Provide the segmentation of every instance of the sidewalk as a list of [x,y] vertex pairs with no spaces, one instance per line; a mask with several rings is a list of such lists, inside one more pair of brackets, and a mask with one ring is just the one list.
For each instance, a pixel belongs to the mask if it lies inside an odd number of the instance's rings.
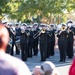
[[[66,59],[66,60],[65,64],[64,62],[59,62],[60,56],[59,55],[59,51],[57,49],[55,52],[55,55],[50,57],[50,58],[47,59],[47,61],[50,61],[54,63],[58,70],[61,75],[68,75],[68,71],[70,66],[73,59]],[[39,51],[38,56],[34,56],[31,58],[27,58],[29,59],[25,62],[28,66],[31,72],[32,72],[33,68],[37,65],[41,65],[43,62],[40,61],[40,53]],[[20,58],[20,55],[16,55],[16,57]]]

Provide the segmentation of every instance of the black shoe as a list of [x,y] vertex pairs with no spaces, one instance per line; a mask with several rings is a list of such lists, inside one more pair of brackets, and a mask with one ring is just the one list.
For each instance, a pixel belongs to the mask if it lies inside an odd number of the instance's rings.
[[51,57],[49,56],[45,57],[47,58]]
[[32,58],[32,55],[30,55],[30,58]]
[[61,62],[63,62],[63,60],[58,61]]
[[30,55],[26,56],[29,57],[30,57]]
[[37,56],[37,54],[34,54],[34,56]]
[[65,62],[65,60],[62,61]]
[[72,58],[74,57],[67,57],[71,59]]
[[17,52],[16,55],[19,55],[20,53],[21,52]]
[[45,60],[39,60],[42,61],[47,61]]
[[27,61],[27,59],[22,59],[23,61]]

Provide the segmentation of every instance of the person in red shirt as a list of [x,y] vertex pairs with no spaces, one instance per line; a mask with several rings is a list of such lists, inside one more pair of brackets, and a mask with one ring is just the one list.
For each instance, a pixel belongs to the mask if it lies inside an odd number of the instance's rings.
[[75,57],[73,61],[73,62],[69,70],[69,75],[75,75]]

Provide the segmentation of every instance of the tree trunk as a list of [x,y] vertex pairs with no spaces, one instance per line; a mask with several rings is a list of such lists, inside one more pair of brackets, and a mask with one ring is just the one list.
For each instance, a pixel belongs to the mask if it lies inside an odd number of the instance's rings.
[[2,20],[0,18],[0,23],[2,23]]
[[49,24],[53,23],[52,22],[52,14],[50,14],[50,19]]
[[58,24],[60,24],[60,16],[58,14]]

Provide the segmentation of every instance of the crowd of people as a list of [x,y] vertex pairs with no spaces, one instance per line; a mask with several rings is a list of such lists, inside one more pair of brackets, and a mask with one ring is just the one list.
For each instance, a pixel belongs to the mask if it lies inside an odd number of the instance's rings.
[[32,58],[33,55],[36,56],[38,55],[38,51],[40,51],[41,61],[44,61],[51,56],[54,56],[55,52],[54,53],[55,41],[56,41],[55,36],[58,38],[58,43],[60,58],[60,62],[65,62],[66,58],[67,55],[69,59],[70,58],[73,58],[73,53],[74,55],[73,48],[74,39],[75,31],[75,27],[72,26],[72,22],[70,21],[65,24],[61,24],[61,28],[59,29],[58,25],[55,29],[55,26],[53,24],[49,25],[42,24],[42,22],[39,26],[37,23],[31,24],[33,25],[28,25],[25,23],[23,23],[20,27],[19,24],[16,24],[15,30],[14,28],[13,30],[13,25],[11,24],[7,24],[7,22],[3,23],[5,25],[9,32],[10,39],[12,39],[12,43],[11,45],[12,45],[10,49],[10,43],[9,44],[7,47],[7,51],[6,52],[12,55],[14,55],[14,44],[16,48],[16,54],[20,55],[18,54],[20,54],[20,49],[21,51],[21,58],[23,61],[27,61],[27,58]]
[[[42,66],[35,66],[35,68],[33,70],[32,74],[31,73],[29,69],[25,63],[21,60],[15,57],[14,57],[7,53],[5,53],[10,51],[7,51],[7,49],[9,42],[10,36],[9,38],[10,35],[8,31],[9,29],[2,24],[0,24],[0,75],[55,75],[60,75],[55,66],[52,62],[49,61],[45,61],[45,62],[40,65]],[[69,75],[75,75],[75,60],[74,60],[71,67],[70,67],[69,71]],[[59,33],[58,31],[58,37],[60,37],[59,39],[61,39],[61,37],[60,33],[61,35],[62,32]],[[63,31],[65,35],[62,36],[66,36],[66,34],[65,30],[63,30]],[[42,34],[45,33],[43,30]],[[62,28],[64,29],[64,28],[64,24]],[[21,34],[21,35],[25,36],[22,34]]]

